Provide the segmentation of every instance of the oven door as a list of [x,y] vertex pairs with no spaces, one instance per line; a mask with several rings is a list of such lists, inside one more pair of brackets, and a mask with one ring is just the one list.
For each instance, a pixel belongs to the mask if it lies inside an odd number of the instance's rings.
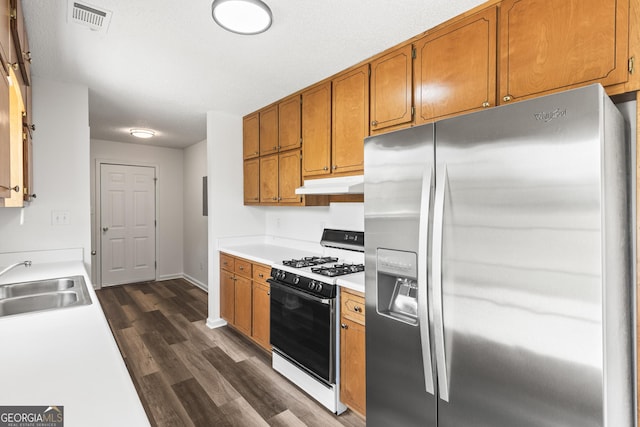
[[279,352],[319,378],[330,384],[335,384],[335,298],[327,299],[308,294],[270,278],[271,289],[270,308],[270,338],[272,346]]

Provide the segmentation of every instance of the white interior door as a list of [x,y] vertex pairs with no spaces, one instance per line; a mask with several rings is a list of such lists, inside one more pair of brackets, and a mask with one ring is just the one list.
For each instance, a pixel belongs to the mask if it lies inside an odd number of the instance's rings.
[[100,191],[101,277],[103,286],[151,280],[155,280],[156,257],[155,244],[155,168],[149,167],[108,164],[102,164]]

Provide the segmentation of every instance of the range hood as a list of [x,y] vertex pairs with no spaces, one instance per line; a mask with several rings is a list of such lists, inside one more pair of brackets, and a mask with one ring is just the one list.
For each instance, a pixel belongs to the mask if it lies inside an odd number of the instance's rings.
[[295,194],[311,194],[322,195],[345,194],[364,194],[364,179],[363,175],[358,175],[356,176],[351,176],[327,178],[304,180],[304,185],[295,190]]

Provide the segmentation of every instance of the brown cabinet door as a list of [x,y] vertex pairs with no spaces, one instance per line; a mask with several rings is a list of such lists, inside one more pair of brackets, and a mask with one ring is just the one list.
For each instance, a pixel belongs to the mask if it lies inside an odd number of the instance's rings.
[[274,154],[266,157],[260,157],[260,203],[276,203],[278,199],[278,154]]
[[252,297],[253,301],[252,337],[259,345],[268,350],[270,350],[270,304],[269,285],[265,282],[254,281],[253,293]]
[[0,67],[0,157],[0,198],[10,198],[11,196],[11,166],[11,160],[10,149],[11,145],[10,130],[10,106],[9,87],[7,78]]
[[260,202],[259,196],[260,182],[260,167],[259,169],[260,162],[259,158],[244,160],[244,204],[255,204]]
[[278,112],[277,105],[273,105],[260,111],[259,130],[259,135],[260,155],[270,154],[278,151]]
[[302,196],[295,194],[295,189],[301,186],[302,182],[301,175],[301,150],[293,150],[279,155],[279,176],[278,180],[279,186],[279,203],[294,203],[298,204],[302,202]]
[[10,4],[10,0],[0,0],[0,53],[2,57],[3,64],[0,66],[0,70],[4,68],[11,58],[11,51],[13,48],[13,44],[11,32]]
[[260,155],[259,136],[259,112],[243,117],[243,158],[246,159],[256,157]]
[[522,99],[590,83],[600,82],[604,86],[625,82],[628,77],[628,34],[629,0],[504,0],[500,8],[500,102]]
[[234,325],[235,303],[235,279],[234,274],[221,268],[220,273],[220,316],[230,324]]
[[251,335],[251,323],[252,317],[251,312],[252,308],[251,283],[250,279],[236,275],[235,286],[235,309],[234,326],[240,331],[249,336]]
[[320,175],[325,175],[330,173],[331,122],[331,82],[327,82],[316,86],[302,93],[302,127],[303,149],[303,176]]
[[279,147],[279,151],[285,151],[290,149],[299,148],[301,144],[301,106],[300,95],[296,95],[281,101],[278,105],[278,125]]
[[415,124],[421,124],[449,116],[468,112],[496,105],[496,50],[497,46],[496,35],[497,8],[494,6],[426,36],[416,43],[416,58],[414,64],[414,72],[415,102],[417,110]]
[[363,170],[364,139],[369,133],[369,65],[367,64],[334,79],[332,83],[333,87],[332,118],[332,171],[337,173]]
[[369,129],[371,133],[390,127],[400,128],[402,124],[409,125],[412,121],[412,45],[406,45],[376,60],[371,63],[370,106],[371,125]]
[[365,356],[365,327],[359,324],[349,320],[343,319],[341,326],[341,384],[340,388],[341,400],[349,407],[365,416],[366,408],[366,382],[365,377],[366,373]]

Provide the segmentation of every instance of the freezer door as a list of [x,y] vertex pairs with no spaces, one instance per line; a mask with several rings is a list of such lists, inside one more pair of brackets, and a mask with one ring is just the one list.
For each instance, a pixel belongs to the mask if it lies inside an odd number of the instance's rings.
[[[604,218],[605,143],[618,153],[612,168],[620,175],[626,174],[624,139],[604,141],[604,135],[622,134],[620,118],[604,119],[602,87],[595,86],[440,122],[436,126],[436,186],[433,255],[434,263],[441,263],[441,288],[434,282],[434,336],[439,382],[438,427],[557,427],[626,426],[631,419],[622,417],[620,423],[605,423],[605,354],[603,308],[605,273],[603,258],[604,228],[610,217],[618,217],[621,242],[608,248],[608,257],[628,260],[628,241],[624,242],[625,196],[624,183],[606,194],[609,212]],[[607,340],[618,341],[619,364],[629,366],[631,351],[626,338],[607,333]],[[630,277],[623,272],[606,285],[622,296],[631,284],[623,282]],[[620,379],[612,387],[629,391],[621,398],[630,400],[634,392]],[[621,334],[629,333],[623,315],[616,320]],[[618,127],[615,132],[604,131],[605,121]],[[631,313],[628,301],[616,310]]]
[[429,336],[427,301],[427,281],[429,209],[432,191],[433,161],[433,125],[419,127],[370,138],[365,141],[365,283],[366,315],[367,425],[384,427],[393,426],[405,426],[436,427],[436,408],[434,374]]

